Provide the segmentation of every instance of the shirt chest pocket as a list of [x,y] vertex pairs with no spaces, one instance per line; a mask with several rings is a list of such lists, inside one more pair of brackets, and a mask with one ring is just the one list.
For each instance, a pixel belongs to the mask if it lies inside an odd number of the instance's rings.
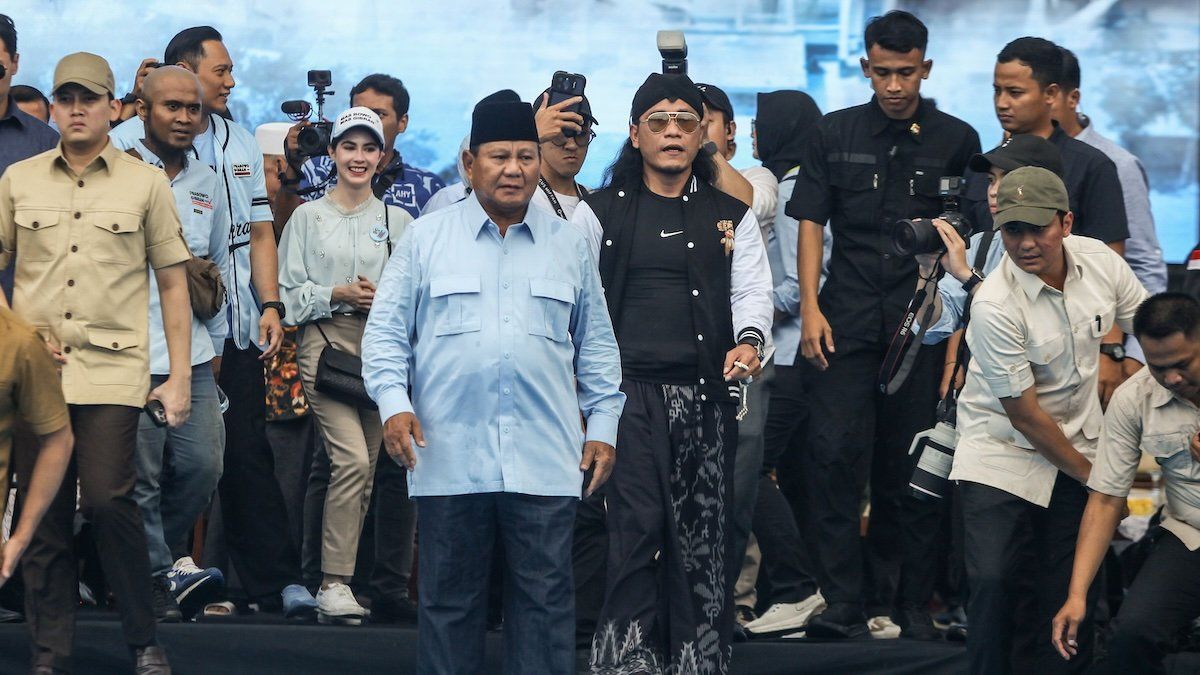
[[1144,435],[1142,439],[1141,449],[1152,457],[1162,468],[1163,472],[1175,478],[1191,482],[1200,482],[1200,466],[1191,456],[1189,449],[1190,434],[1186,430],[1168,433]]
[[1027,355],[1035,380],[1044,383],[1054,381],[1054,363],[1064,353],[1065,347],[1063,335],[1055,335],[1045,338],[1039,338],[1040,342],[1027,344],[1026,349]]
[[570,319],[575,302],[575,288],[569,283],[550,279],[530,278],[531,305],[528,322],[528,330],[530,334],[542,336],[558,342],[566,342],[569,338]]
[[59,227],[60,221],[64,214],[54,211],[27,209],[17,209],[13,218],[18,228],[17,255],[21,262],[44,262],[56,259],[63,247],[63,240],[66,235],[66,227]]
[[435,335],[442,336],[477,331],[481,329],[481,283],[480,276],[460,275],[436,277],[430,280],[430,293]]
[[839,162],[831,165],[829,181],[832,186],[845,191],[859,193],[874,190],[877,186],[877,176],[874,163]]
[[144,257],[145,241],[142,232],[141,214],[113,211],[91,213],[85,216],[91,220],[92,228],[86,228],[88,238],[85,243],[88,254],[93,260],[101,263],[127,265]]

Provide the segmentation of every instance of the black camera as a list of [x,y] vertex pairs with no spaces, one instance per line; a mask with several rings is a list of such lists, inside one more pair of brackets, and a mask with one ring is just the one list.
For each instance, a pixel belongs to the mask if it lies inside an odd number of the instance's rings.
[[659,30],[657,34],[657,47],[662,57],[662,74],[670,74],[687,75],[687,49],[685,37],[683,31],[671,31]]
[[[943,251],[945,247],[932,219],[925,218],[901,219],[895,225],[892,232],[892,242],[894,250],[901,256],[912,256]],[[939,195],[943,200],[943,213],[936,217],[947,221],[968,245],[973,228],[960,211],[958,199],[961,195],[964,181],[958,176],[942,176],[939,181]]]
[[[314,88],[316,104],[316,121],[298,132],[297,141],[299,152],[308,157],[326,155],[331,139],[332,123],[324,120],[323,108],[326,97],[337,93],[328,89],[332,83],[331,70],[309,70],[307,74],[308,86]],[[305,100],[291,100],[281,103],[281,111],[294,121],[301,121],[309,118],[312,112],[312,106]]]

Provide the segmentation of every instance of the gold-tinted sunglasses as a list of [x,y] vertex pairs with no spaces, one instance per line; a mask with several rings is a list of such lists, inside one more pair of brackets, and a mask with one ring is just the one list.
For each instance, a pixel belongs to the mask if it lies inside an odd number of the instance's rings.
[[670,123],[674,121],[681,131],[686,134],[690,134],[696,131],[700,124],[700,117],[690,112],[663,112],[650,113],[644,122],[652,133],[658,134],[664,132]]

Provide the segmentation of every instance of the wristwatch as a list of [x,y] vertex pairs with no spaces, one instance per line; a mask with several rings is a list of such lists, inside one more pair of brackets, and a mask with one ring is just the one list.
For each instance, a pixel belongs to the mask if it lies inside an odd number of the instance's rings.
[[262,310],[271,309],[275,309],[281,321],[285,318],[286,314],[285,305],[279,301],[270,301],[262,303]]
[[967,281],[962,284],[962,287],[965,292],[969,294],[975,286],[976,286],[984,280],[984,276],[975,268],[971,268],[970,272],[971,276]]
[[762,341],[761,341],[754,335],[747,335],[740,340],[740,344],[745,344],[751,346],[755,349],[758,358],[761,363],[765,359],[765,354]]
[[1126,358],[1126,352],[1122,344],[1118,343],[1102,343],[1100,347],[1100,353],[1112,358],[1114,361],[1121,362]]

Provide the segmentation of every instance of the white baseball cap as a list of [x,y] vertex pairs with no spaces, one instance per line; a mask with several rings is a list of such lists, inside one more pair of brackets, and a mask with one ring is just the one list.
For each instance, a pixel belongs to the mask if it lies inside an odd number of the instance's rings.
[[377,114],[368,108],[360,106],[355,106],[341,113],[334,122],[331,133],[331,141],[335,142],[345,133],[356,128],[362,128],[371,133],[382,146],[384,142],[382,123]]

